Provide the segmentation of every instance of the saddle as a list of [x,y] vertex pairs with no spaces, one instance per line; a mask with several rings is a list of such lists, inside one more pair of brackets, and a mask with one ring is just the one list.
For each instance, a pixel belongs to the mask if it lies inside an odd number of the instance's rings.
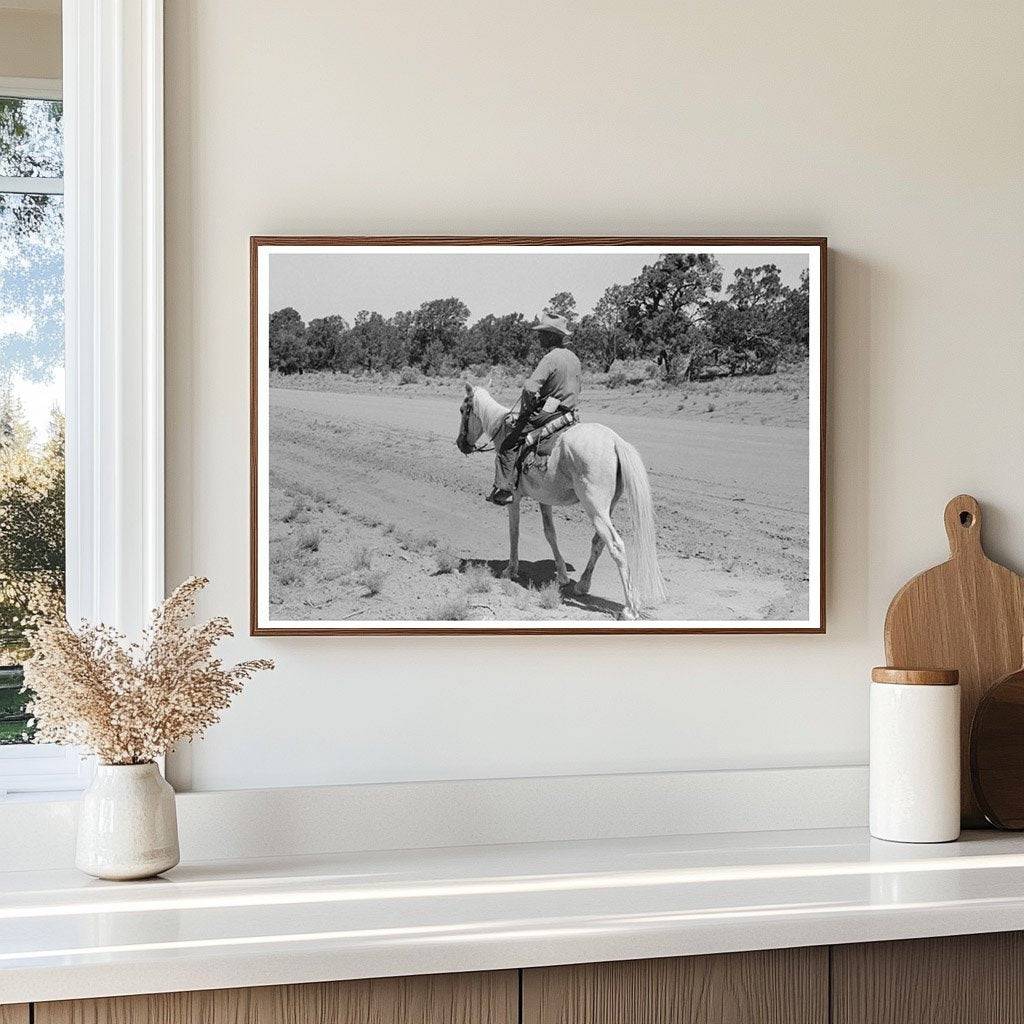
[[577,410],[567,410],[557,414],[541,425],[528,432],[524,437],[522,447],[516,461],[517,474],[516,479],[517,486],[523,472],[531,468],[536,468],[541,473],[546,472],[548,459],[558,439],[557,434],[580,421]]

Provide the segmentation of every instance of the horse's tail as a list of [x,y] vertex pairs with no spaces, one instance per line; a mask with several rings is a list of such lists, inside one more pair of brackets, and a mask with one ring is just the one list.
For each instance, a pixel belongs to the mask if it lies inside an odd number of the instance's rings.
[[628,505],[633,526],[632,551],[629,560],[630,574],[639,602],[649,605],[657,605],[667,600],[657,555],[653,503],[648,475],[638,451],[630,444],[616,435],[615,444],[623,490]]

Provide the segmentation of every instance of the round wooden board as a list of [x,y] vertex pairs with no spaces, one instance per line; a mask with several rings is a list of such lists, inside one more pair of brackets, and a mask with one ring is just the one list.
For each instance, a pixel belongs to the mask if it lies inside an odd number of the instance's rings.
[[995,683],[980,700],[972,725],[970,737],[970,768],[974,794],[987,820],[996,827],[1017,830],[1024,829],[1024,668]]

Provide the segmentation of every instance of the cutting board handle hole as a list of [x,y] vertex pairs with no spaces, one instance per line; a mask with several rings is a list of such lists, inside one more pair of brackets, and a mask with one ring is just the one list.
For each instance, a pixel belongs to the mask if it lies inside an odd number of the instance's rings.
[[974,520],[974,516],[971,512],[964,510],[959,513],[959,521],[962,526],[969,529],[973,524]]

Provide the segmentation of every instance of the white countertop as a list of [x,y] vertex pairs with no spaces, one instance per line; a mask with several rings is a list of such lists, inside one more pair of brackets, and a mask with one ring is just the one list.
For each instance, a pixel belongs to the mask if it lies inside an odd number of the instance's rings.
[[819,830],[487,846],[181,865],[160,879],[138,883],[105,883],[68,870],[0,873],[0,1003],[166,991],[522,967],[806,945],[1024,929],[1024,836],[986,832],[966,833],[958,844],[907,846],[872,841],[862,829]]

